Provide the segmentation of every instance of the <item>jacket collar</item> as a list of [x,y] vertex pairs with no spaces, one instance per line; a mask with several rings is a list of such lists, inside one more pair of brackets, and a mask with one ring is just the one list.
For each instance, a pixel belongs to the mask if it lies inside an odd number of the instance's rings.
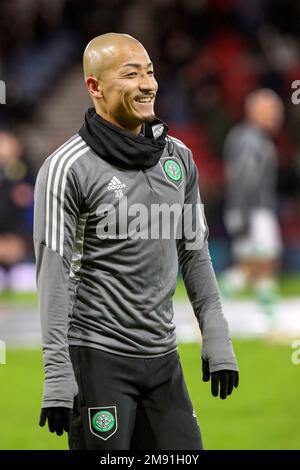
[[95,112],[95,108],[91,107],[86,111],[84,123],[78,133],[97,154],[101,158],[116,166],[129,169],[147,169],[157,164],[164,150],[166,144],[167,126],[160,120],[156,118],[151,124],[145,123],[143,127],[143,134],[134,134],[129,131],[118,127],[107,121]]

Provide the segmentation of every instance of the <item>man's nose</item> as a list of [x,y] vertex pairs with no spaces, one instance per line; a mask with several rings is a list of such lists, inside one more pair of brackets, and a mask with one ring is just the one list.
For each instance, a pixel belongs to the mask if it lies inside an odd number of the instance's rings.
[[154,78],[150,76],[146,75],[147,76],[142,77],[139,84],[139,87],[141,91],[155,91],[156,89],[156,82]]

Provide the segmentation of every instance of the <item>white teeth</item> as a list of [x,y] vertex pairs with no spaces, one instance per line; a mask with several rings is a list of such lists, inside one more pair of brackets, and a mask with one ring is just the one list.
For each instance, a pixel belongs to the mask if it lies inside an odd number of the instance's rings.
[[141,99],[136,99],[136,101],[143,103],[147,103],[151,102],[151,98],[139,98]]

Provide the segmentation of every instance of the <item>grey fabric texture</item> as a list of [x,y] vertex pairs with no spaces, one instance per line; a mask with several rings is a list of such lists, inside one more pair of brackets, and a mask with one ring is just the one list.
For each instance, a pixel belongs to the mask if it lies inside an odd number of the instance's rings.
[[[45,160],[39,172],[35,188],[34,239],[37,267],[36,273],[41,321],[45,373],[43,407],[60,406],[73,407],[73,400],[78,391],[69,355],[69,345],[90,347],[120,355],[144,358],[163,356],[178,348],[173,314],[172,298],[175,291],[179,261],[187,291],[203,336],[202,356],[209,362],[211,372],[223,369],[238,370],[226,320],[223,314],[217,284],[210,257],[207,240],[208,232],[203,209],[199,210],[198,172],[189,149],[181,142],[171,136],[158,163],[147,170],[121,169],[100,158],[77,134]],[[102,225],[107,213],[104,208],[114,207],[117,215],[125,195],[129,207],[142,203],[150,215],[152,205],[190,204],[194,220],[201,233],[197,240],[177,239],[175,235],[168,240],[162,237],[145,239],[131,236],[130,224],[136,217],[129,214],[124,236],[101,239]],[[164,166],[168,159],[175,160],[181,169],[182,177],[176,182],[167,176]],[[184,224],[184,219],[180,218],[178,224]],[[117,225],[123,235],[125,229]]]

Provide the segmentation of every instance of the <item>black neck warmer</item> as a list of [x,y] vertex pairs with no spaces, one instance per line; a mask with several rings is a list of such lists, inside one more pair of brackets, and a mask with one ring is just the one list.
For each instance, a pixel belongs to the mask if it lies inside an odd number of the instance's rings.
[[157,164],[162,154],[166,144],[167,127],[163,122],[156,118],[151,124],[147,123],[144,124],[144,135],[140,134],[136,135],[124,129],[118,127],[107,121],[97,114],[94,108],[89,108],[85,115],[85,121],[78,133],[95,152],[103,159],[116,166],[129,169],[147,169]]

